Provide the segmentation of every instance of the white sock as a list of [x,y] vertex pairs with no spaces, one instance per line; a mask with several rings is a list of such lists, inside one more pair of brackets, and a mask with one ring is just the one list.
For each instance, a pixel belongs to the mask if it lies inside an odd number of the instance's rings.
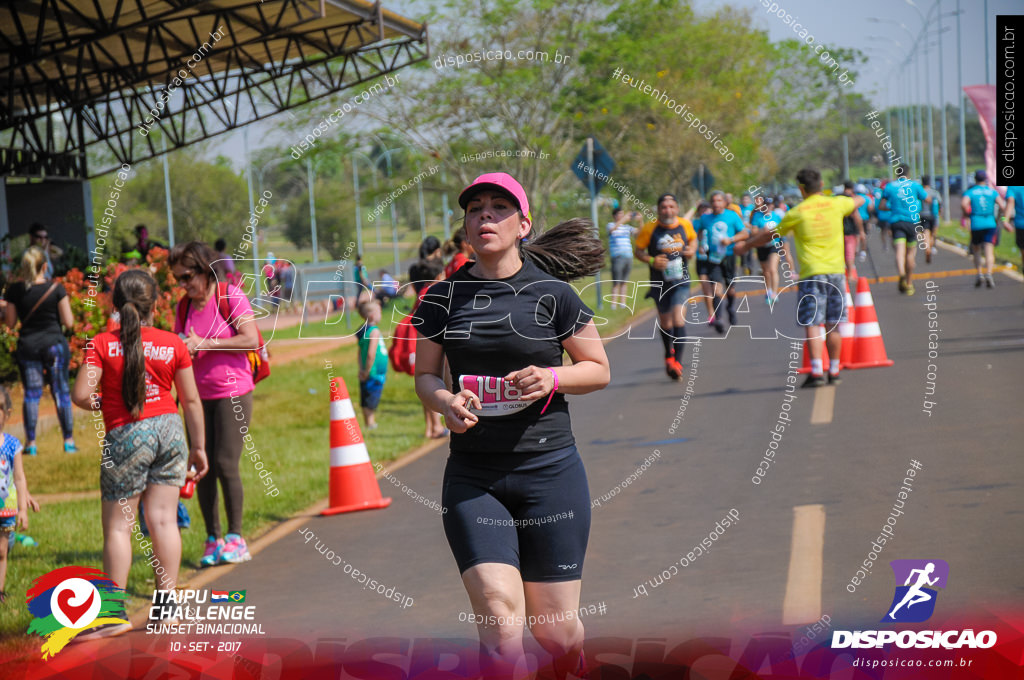
[[830,368],[829,372],[833,375],[837,375],[840,371],[840,360],[830,359]]
[[811,359],[810,362],[811,370],[811,374],[815,376],[821,376],[823,372],[823,360],[819,358],[820,359]]

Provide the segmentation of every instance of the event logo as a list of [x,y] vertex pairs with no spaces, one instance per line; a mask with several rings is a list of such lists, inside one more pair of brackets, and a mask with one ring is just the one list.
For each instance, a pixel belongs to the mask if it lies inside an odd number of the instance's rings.
[[937,559],[903,559],[890,561],[897,584],[892,602],[887,613],[881,622],[898,622],[902,623],[923,622],[933,615],[938,593],[935,587],[945,589],[950,567],[946,561]]
[[123,589],[117,587],[105,573],[97,569],[78,566],[69,566],[54,570],[36,578],[26,595],[28,609],[34,618],[27,629],[28,633],[46,638],[41,648],[43,660],[54,656],[77,635],[89,629],[108,624],[125,624],[129,623],[124,617],[124,601],[127,597]]

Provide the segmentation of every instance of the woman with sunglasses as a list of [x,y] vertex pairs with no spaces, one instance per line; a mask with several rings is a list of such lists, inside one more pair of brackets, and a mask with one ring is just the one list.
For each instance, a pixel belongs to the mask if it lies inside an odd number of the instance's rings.
[[[244,436],[251,420],[254,384],[247,353],[260,345],[252,309],[247,298],[236,286],[218,282],[213,265],[218,255],[207,245],[197,240],[173,247],[168,259],[173,275],[186,292],[178,306],[174,330],[182,336],[193,359],[193,368],[204,415],[206,449],[209,460],[209,474],[197,483],[197,495],[208,537],[200,563],[202,567],[247,561],[250,557],[242,532],[243,488],[239,468]],[[227,535],[222,535],[217,484],[223,492],[228,522]]]
[[[519,183],[504,172],[480,175],[458,198],[466,212],[464,230],[477,258],[428,290],[415,314],[417,330],[416,391],[426,407],[443,414],[452,435],[443,484],[444,529],[470,600],[481,641],[490,655],[482,660],[493,665],[484,677],[511,676],[523,655],[524,622],[531,616],[533,636],[552,657],[555,677],[581,671],[584,630],[578,618],[583,563],[590,528],[590,498],[585,472],[573,436],[565,394],[585,394],[602,388],[610,381],[609,363],[589,309],[566,281],[592,274],[603,267],[603,249],[586,220],[569,220],[534,239],[527,195]],[[445,383],[445,359],[450,367],[451,384]],[[563,352],[568,353],[571,362],[563,366]]]

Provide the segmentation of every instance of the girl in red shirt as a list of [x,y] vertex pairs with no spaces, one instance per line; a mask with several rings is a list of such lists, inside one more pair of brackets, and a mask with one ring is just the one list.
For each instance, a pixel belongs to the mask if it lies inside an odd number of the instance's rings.
[[[120,330],[100,333],[86,345],[86,355],[72,394],[74,403],[85,410],[101,410],[106,427],[101,472],[102,520],[104,537],[103,568],[119,587],[125,588],[131,563],[133,535],[140,497],[145,499],[145,519],[151,533],[153,547],[146,551],[157,559],[154,564],[156,588],[168,591],[176,586],[182,548],[176,518],[179,489],[187,478],[201,479],[208,469],[202,408],[188,350],[179,336],[152,327],[153,309],[158,293],[154,279],[142,269],[131,269],[121,274],[114,284],[113,303],[120,315]],[[187,443],[172,389],[173,385],[183,405],[191,449]],[[106,632],[104,636],[128,631],[124,630]],[[185,473],[191,465],[197,469]]]

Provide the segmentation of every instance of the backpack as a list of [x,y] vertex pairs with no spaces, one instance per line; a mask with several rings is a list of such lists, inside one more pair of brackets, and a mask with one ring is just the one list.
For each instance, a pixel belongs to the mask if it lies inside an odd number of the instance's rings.
[[415,356],[417,337],[416,330],[412,322],[416,310],[430,286],[424,286],[417,298],[411,311],[394,327],[392,344],[388,351],[390,363],[394,370],[411,375],[415,375]]
[[[257,327],[257,333],[259,344],[256,349],[245,351],[248,360],[254,385],[270,375],[269,353],[261,333]],[[228,284],[224,282],[218,282],[215,302],[221,317],[238,332],[231,317],[227,293]],[[176,312],[176,324],[178,328],[184,329],[191,302],[190,298],[186,295],[179,300]]]
[[392,344],[388,351],[389,360],[394,370],[414,375],[415,369],[416,331],[412,324],[413,312],[409,312],[394,328]]

